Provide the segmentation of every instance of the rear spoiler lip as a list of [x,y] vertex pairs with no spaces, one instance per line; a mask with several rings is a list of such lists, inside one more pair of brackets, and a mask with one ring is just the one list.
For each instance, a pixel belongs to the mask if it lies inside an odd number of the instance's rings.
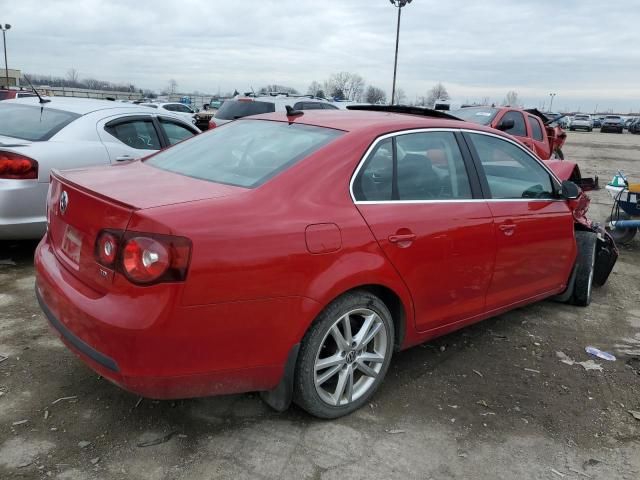
[[135,211],[140,210],[140,208],[118,200],[89,189],[82,185],[72,181],[65,177],[59,169],[51,169],[50,178],[54,178],[62,183],[76,188],[84,193],[117,206],[123,207]]

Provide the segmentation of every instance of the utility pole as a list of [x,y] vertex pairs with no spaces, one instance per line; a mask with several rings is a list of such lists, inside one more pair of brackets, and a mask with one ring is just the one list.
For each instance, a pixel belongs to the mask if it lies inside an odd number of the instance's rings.
[[553,106],[554,97],[556,96],[556,93],[550,93],[549,95],[551,99],[550,100],[550,104],[549,111],[552,112],[553,112],[552,106]]
[[396,41],[395,48],[395,56],[394,65],[393,80],[391,102],[392,106],[395,102],[396,78],[398,53],[401,12],[402,8],[413,1],[411,0],[390,0],[391,4],[398,8],[397,23]]
[[8,63],[7,59],[6,36],[6,31],[7,31],[12,28],[10,24],[3,24],[5,25],[0,24],[0,30],[2,30],[3,38],[4,53],[5,65],[5,71],[6,87],[8,90],[9,86]]

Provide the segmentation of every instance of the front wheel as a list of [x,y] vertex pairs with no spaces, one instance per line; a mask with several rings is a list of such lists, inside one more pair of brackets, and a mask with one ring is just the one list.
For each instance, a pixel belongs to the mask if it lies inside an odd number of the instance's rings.
[[335,418],[349,414],[368,402],[381,383],[388,369],[394,346],[394,327],[391,315],[387,307],[379,298],[367,291],[354,291],[336,299],[320,314],[303,339],[297,363],[294,384],[294,402],[311,414],[321,418]]
[[595,264],[596,255],[597,237],[595,233],[588,231],[576,231],[575,234],[578,251],[578,257],[576,261],[576,273],[572,303],[579,306],[588,306],[591,302]]

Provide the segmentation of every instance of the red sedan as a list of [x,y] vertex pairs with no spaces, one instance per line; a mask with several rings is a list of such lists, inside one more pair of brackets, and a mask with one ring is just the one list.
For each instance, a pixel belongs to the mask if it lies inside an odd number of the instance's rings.
[[435,113],[400,107],[369,107],[383,111],[319,111],[275,113],[235,121],[145,159],[121,165],[53,173],[48,201],[48,231],[36,251],[37,297],[51,325],[70,349],[101,375],[129,391],[153,398],[176,398],[259,391],[270,406],[283,411],[292,401],[316,416],[334,419],[365,404],[381,384],[394,353],[483,319],[554,295],[584,306],[590,302],[592,284],[603,284],[618,254],[608,236],[584,217],[588,201],[574,184],[562,182],[530,151],[500,132]]

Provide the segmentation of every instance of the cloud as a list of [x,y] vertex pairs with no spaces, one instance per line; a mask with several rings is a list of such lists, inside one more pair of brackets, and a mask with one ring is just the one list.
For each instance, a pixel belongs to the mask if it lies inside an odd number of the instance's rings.
[[[395,43],[396,11],[386,0],[245,0],[241,2],[141,0],[137,1],[61,0],[54,2],[23,0],[13,3],[4,20],[14,25],[7,37],[10,66],[29,72],[64,76],[67,69],[76,68],[82,77],[93,77],[116,82],[131,82],[142,88],[162,89],[171,77],[176,79],[180,90],[219,91],[246,90],[272,83],[290,85],[304,91],[312,80],[322,81],[336,71],[351,71],[359,73],[370,83],[390,91]],[[539,106],[555,91],[557,106],[592,108],[596,106],[640,110],[640,87],[637,82],[640,55],[634,40],[640,13],[626,2],[526,0],[516,2],[456,0],[445,1],[416,0],[403,9],[397,82],[409,96],[422,95],[437,81],[442,81],[456,100],[463,101],[488,97],[499,102],[509,90],[516,90],[529,105]]]

